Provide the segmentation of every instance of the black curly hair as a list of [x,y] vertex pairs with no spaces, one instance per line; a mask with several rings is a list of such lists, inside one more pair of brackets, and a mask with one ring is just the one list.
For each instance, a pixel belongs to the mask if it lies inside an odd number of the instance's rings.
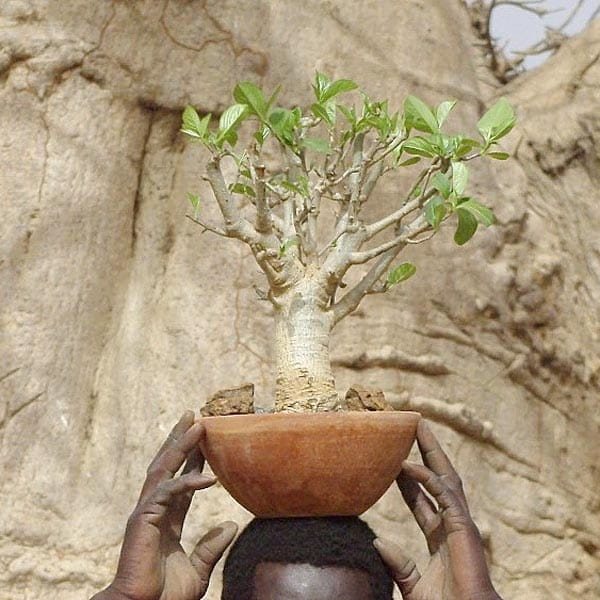
[[309,564],[318,567],[334,566],[361,569],[368,573],[372,592],[372,600],[391,600],[393,587],[392,578],[372,543],[376,536],[367,524],[357,517],[322,517],[318,518],[295,518],[255,519],[245,528],[232,547],[224,566],[222,600],[250,600],[256,566],[264,562]]

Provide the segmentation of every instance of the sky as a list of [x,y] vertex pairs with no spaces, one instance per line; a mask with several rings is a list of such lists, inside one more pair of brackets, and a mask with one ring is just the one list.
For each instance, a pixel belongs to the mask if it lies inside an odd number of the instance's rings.
[[[492,22],[492,33],[498,40],[501,46],[505,46],[508,51],[524,49],[534,44],[544,36],[544,26],[556,27],[561,25],[568,17],[571,11],[577,4],[577,0],[546,0],[540,1],[539,6],[556,11],[546,16],[541,19],[537,16],[510,5],[500,6],[494,11]],[[585,0],[581,9],[565,31],[569,36],[577,33],[583,29],[593,13],[600,8],[600,0]],[[532,68],[545,60],[547,56],[527,57],[525,64],[525,68]]]

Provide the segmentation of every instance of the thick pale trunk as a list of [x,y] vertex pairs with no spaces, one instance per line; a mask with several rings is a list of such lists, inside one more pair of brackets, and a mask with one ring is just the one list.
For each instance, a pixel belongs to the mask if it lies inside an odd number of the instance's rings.
[[275,318],[276,392],[275,410],[280,411],[329,411],[339,409],[339,401],[330,362],[329,342],[332,325],[332,314],[325,309],[326,299],[317,286],[309,280],[305,280],[288,292],[276,311]]

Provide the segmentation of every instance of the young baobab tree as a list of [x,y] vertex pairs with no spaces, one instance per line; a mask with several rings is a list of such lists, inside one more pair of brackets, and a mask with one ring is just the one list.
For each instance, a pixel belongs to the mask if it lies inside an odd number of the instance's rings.
[[[251,82],[238,83],[233,92],[235,103],[222,113],[217,128],[210,128],[211,114],[200,117],[191,106],[184,110],[182,131],[211,151],[204,176],[211,188],[223,218],[222,225],[210,225],[199,217],[199,197],[189,194],[195,215],[189,217],[207,231],[247,243],[267,280],[268,291],[258,293],[273,304],[275,321],[276,411],[331,411],[345,408],[337,394],[329,357],[329,340],[332,329],[369,294],[382,293],[413,275],[416,267],[409,263],[392,264],[405,247],[431,239],[446,220],[456,219],[455,242],[461,246],[472,237],[480,223],[487,226],[494,222],[491,210],[466,194],[469,161],[483,156],[503,160],[509,155],[494,149],[497,143],[515,124],[513,109],[502,99],[477,123],[482,140],[444,133],[442,127],[455,102],[445,100],[434,110],[413,95],[406,98],[402,112],[391,112],[387,101],[374,101],[360,93],[360,108],[338,102],[341,94],[358,95],[356,82],[344,79],[333,81],[317,72],[313,88],[316,100],[308,109],[275,107],[277,90],[268,98]],[[382,176],[418,163],[423,165],[405,194],[383,219],[368,221],[363,211]],[[349,290],[342,281],[347,271],[358,265],[367,265],[366,274]],[[332,230],[324,233],[321,206],[326,202],[334,203],[336,216]],[[267,166],[268,145],[279,150],[281,158],[273,167]],[[233,160],[236,178],[227,183],[223,167],[226,160]],[[250,127],[245,136],[237,136],[243,124]]]

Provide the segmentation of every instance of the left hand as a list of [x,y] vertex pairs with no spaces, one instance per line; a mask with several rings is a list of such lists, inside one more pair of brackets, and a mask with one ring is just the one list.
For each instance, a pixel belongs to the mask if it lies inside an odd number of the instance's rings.
[[[180,540],[185,518],[195,491],[214,485],[216,478],[202,474],[204,460],[198,445],[204,431],[203,424],[194,422],[194,412],[187,411],[175,426],[147,470],[147,476],[137,504],[128,521],[116,575],[109,587],[95,596],[92,600],[197,600],[203,597],[207,589],[210,575],[214,566],[233,539],[237,530],[235,523],[226,522],[211,530],[198,542],[189,556],[185,553]],[[185,466],[180,476],[175,476],[185,461]]]
[[[502,600],[494,588],[490,578],[480,534],[471,516],[461,481],[452,464],[423,419],[418,424],[417,439],[424,466],[405,461],[397,482],[403,497],[414,516],[426,539],[431,557],[429,563],[421,574],[412,560],[404,555],[401,549],[392,542],[377,538],[374,543],[382,558],[389,568],[400,590],[404,600]],[[429,499],[424,490],[435,499],[437,506]]]

